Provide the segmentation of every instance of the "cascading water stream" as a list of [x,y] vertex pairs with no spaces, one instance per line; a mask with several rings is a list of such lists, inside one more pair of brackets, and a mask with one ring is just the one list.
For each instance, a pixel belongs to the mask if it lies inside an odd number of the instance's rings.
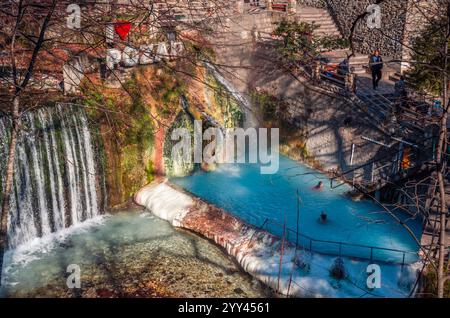
[[225,79],[215,67],[209,63],[205,63],[207,69],[210,71],[219,82],[221,84],[225,87],[241,106],[245,114],[245,118],[243,128],[258,127],[258,121],[255,116],[255,115],[252,111],[252,107],[250,103],[246,97],[240,92],[226,79]]
[[[19,133],[16,151],[15,172],[8,227],[8,238],[9,248],[14,248],[19,245],[60,230],[92,218],[101,214],[98,202],[101,186],[97,173],[97,165],[91,133],[88,127],[88,122],[83,108],[69,104],[61,104],[55,107],[46,107],[28,113],[22,117],[22,127]],[[2,159],[0,163],[1,183],[0,189],[4,190],[6,162],[11,124],[8,118],[2,117],[0,121],[0,154]]]

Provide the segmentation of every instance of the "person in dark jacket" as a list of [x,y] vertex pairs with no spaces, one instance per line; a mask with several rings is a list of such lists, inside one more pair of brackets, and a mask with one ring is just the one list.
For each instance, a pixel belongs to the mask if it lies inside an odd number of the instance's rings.
[[381,56],[379,50],[375,50],[373,55],[370,58],[369,65],[371,70],[373,83],[373,88],[375,91],[378,87],[378,84],[382,77],[383,61]]
[[340,62],[338,66],[337,73],[342,76],[344,76],[348,74],[349,72],[349,62],[347,58]]

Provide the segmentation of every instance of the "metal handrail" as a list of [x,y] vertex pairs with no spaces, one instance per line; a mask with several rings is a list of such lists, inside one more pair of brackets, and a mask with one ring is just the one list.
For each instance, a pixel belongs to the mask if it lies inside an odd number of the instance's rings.
[[[345,182],[335,187],[333,187],[333,181],[339,179],[344,179],[345,181],[345,176],[356,171],[379,162],[398,155],[402,153],[403,150],[396,150],[395,152],[391,152],[379,158],[372,159],[368,162],[340,173],[334,176],[330,179],[332,188],[337,188],[338,187],[345,183]],[[416,144],[424,143],[431,139],[436,138],[433,136],[427,137],[417,141]],[[387,164],[381,167],[377,167],[376,171],[380,170],[393,163],[391,159]],[[417,162],[414,166],[416,166],[428,161],[428,159]],[[364,175],[364,173],[360,173],[357,177]],[[428,149],[423,149],[424,151]],[[410,154],[411,156],[415,154]],[[429,149],[432,150],[432,147]]]
[[[387,155],[377,159],[374,159],[366,163],[359,166],[346,171],[339,174],[331,178],[331,182],[332,184],[333,180],[344,178],[344,176],[356,171],[364,168],[370,165],[372,165],[380,161],[389,157],[391,157],[400,153],[400,151],[398,151],[396,152],[391,154],[387,154]],[[363,173],[361,173],[361,174],[357,176],[361,176],[365,174]],[[392,162],[388,163],[391,164]]]
[[[361,244],[336,241],[317,239],[313,238],[309,236],[298,232],[286,226],[286,230],[289,232],[309,240],[309,251],[313,253],[312,242],[331,244],[335,245],[339,247],[339,256],[346,256],[358,258],[363,259],[367,259],[374,260],[374,251],[382,251],[398,253],[402,253],[402,260],[401,265],[405,265],[406,255],[418,255],[418,251],[411,251],[389,248],[373,246],[365,245]],[[342,253],[342,247],[344,246],[362,248],[370,250],[370,257],[366,258],[358,256],[350,255]],[[269,224],[273,224],[279,227],[282,226],[280,223],[272,219],[266,218],[263,224],[267,225]],[[398,263],[400,262],[389,261],[383,260],[384,262],[389,263]],[[287,239],[289,236],[287,234]],[[320,250],[316,252],[321,252]]]
[[[389,162],[384,165],[374,168],[373,166],[375,162],[372,163],[372,168],[371,173],[372,175],[371,180],[366,182],[366,184],[375,184],[376,182],[374,179],[374,174],[400,161],[401,160],[391,160],[393,161]],[[349,171],[340,175],[341,176],[336,176],[332,178],[331,183],[336,179],[340,178],[345,180],[344,176],[350,173],[351,172],[355,172],[358,170],[362,169],[368,165],[362,165],[353,170]],[[424,160],[422,161],[417,161],[412,165],[407,169],[409,169],[419,166],[425,162],[429,161],[428,160]],[[378,179],[383,179],[388,181],[393,176],[397,175],[397,173],[391,173],[385,177],[382,177]],[[354,181],[356,178],[364,176],[365,172],[362,172],[352,177],[353,181],[353,185],[354,185]],[[341,186],[346,182],[344,180],[344,182],[339,184],[339,185],[333,187],[333,184],[331,187],[335,189]],[[414,154],[410,154],[409,157],[411,162],[413,160]],[[364,182],[360,182],[361,184]]]
[[[298,232],[286,226],[287,233],[286,237],[289,242],[289,233],[293,233],[308,240],[309,240],[309,251],[313,253],[313,242],[320,243],[333,244],[339,246],[339,256],[346,256],[359,259],[370,259],[371,261],[375,260],[373,251],[385,251],[389,252],[402,253],[402,260],[401,264],[405,265],[406,255],[418,255],[418,252],[395,249],[352,243],[316,239],[304,234]],[[347,246],[359,248],[365,248],[370,250],[370,257],[366,258],[359,256],[351,255],[342,253],[342,246]],[[261,226],[256,226],[254,222],[250,222],[244,221],[242,222],[253,224],[251,227],[261,230],[264,230],[270,232],[268,228],[268,224],[273,224],[278,227],[285,226],[274,220],[269,218],[265,218]],[[394,264],[398,264],[400,262],[381,260],[382,262]],[[315,251],[327,255],[336,255],[333,253],[328,253],[321,251]],[[194,196],[196,195],[188,190],[184,189],[182,190]],[[255,231],[250,238],[251,242],[257,233],[256,231]],[[257,218],[253,216],[247,216],[247,218],[257,220]],[[208,202],[208,201],[202,198],[203,201]]]

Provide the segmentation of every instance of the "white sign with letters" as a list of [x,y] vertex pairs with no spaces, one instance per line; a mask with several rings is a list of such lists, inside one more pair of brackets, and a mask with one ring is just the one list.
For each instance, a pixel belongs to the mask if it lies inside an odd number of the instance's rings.
[[107,54],[106,61],[108,69],[113,69],[115,65],[119,64],[121,62],[128,67],[139,65],[153,64],[165,59],[172,59],[180,55],[184,49],[183,42],[172,42],[168,45],[165,41],[157,44],[141,45],[138,49],[128,46],[122,52],[116,48],[108,49]]

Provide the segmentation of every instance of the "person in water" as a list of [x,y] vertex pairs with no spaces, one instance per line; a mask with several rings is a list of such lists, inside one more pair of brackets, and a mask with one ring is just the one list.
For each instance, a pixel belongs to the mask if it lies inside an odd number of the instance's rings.
[[323,182],[321,181],[317,182],[319,183],[313,188],[318,189],[322,189],[323,187]]
[[323,212],[322,210],[320,217],[320,219],[319,219],[321,223],[326,223],[327,221],[327,215],[324,210]]

